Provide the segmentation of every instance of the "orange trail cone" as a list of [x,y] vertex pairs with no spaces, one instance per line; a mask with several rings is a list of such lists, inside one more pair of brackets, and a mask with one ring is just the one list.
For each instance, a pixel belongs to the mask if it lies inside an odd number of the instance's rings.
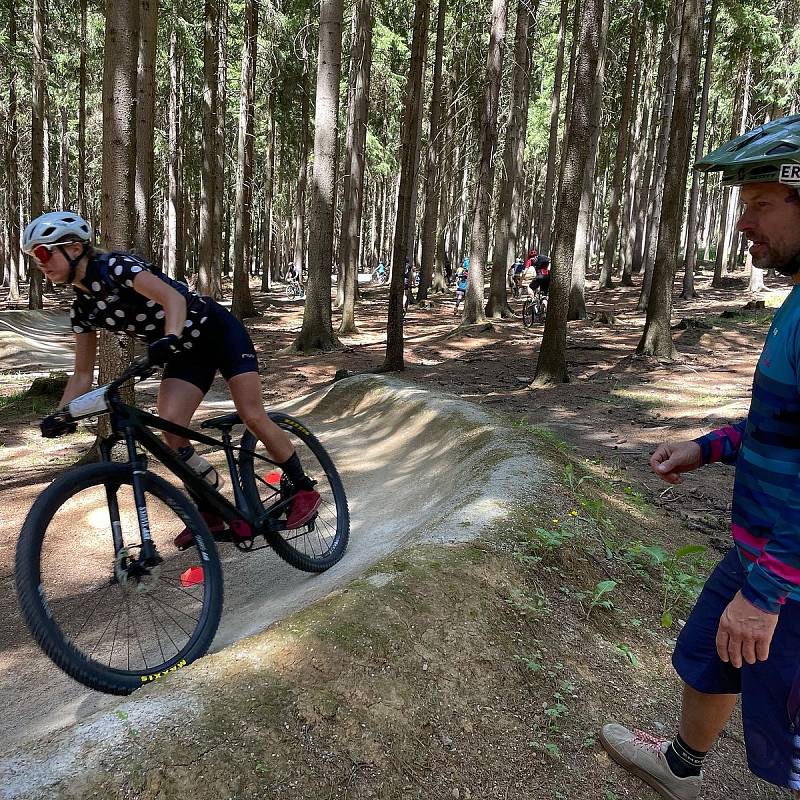
[[282,470],[273,470],[265,475],[264,478],[265,482],[273,488],[277,490],[280,488],[280,483],[282,475]]
[[180,579],[181,587],[188,588],[195,585],[202,585],[204,581],[204,573],[203,568],[199,566],[190,567],[181,574]]

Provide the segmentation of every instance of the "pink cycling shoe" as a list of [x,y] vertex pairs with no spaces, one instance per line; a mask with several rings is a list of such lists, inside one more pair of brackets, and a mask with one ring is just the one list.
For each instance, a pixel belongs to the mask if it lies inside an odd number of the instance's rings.
[[321,503],[321,496],[316,490],[301,490],[297,492],[292,501],[286,522],[286,529],[296,529],[306,524],[313,518]]

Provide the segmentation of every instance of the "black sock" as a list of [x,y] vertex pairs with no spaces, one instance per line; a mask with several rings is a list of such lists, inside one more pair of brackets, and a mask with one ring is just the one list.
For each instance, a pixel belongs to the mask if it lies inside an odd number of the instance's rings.
[[314,484],[306,475],[296,452],[286,461],[278,465],[284,472],[292,483],[295,488],[299,490],[308,490],[312,489]]
[[672,742],[666,752],[665,757],[671,770],[676,777],[684,778],[692,776],[699,776],[701,771],[702,765],[706,752],[697,751],[689,747],[678,734]]

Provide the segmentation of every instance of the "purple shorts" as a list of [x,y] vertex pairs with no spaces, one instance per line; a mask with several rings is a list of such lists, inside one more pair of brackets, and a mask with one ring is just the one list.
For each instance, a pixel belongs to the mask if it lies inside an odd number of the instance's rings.
[[678,638],[672,660],[674,667],[683,681],[698,692],[710,694],[741,694],[742,713],[748,764],[754,774],[771,783],[796,790],[800,789],[800,603],[788,600],[781,610],[771,645],[769,658],[738,669],[722,661],[717,654],[715,641],[720,618],[726,607],[746,581],[747,574],[734,547],[721,561],[708,579],[686,624]]

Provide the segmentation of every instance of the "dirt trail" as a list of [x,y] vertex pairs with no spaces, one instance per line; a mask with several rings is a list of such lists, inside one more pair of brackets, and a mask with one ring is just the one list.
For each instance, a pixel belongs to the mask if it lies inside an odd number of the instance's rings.
[[[286,407],[307,417],[341,465],[353,511],[355,535],[346,561],[322,579],[300,575],[267,553],[226,559],[226,612],[213,655],[159,686],[149,687],[123,703],[77,689],[31,646],[0,644],[7,740],[12,744],[0,758],[0,797],[207,798],[383,798],[460,797],[554,800],[653,796],[609,763],[592,735],[609,718],[664,731],[675,725],[677,684],[668,659],[675,630],[660,630],[662,586],[649,568],[632,573],[623,550],[640,537],[672,551],[688,543],[706,544],[710,560],[729,544],[726,526],[732,471],[716,465],[665,492],[647,469],[647,452],[666,437],[691,436],[743,415],[748,405],[750,380],[770,315],[769,310],[726,320],[719,313],[744,304],[741,280],[719,291],[699,277],[699,299],[676,302],[675,317],[698,322],[674,333],[682,360],[669,364],[632,357],[644,318],[634,310],[638,288],[599,292],[589,283],[589,311],[613,309],[618,321],[610,328],[589,320],[570,323],[568,358],[573,384],[530,391],[541,326],[525,331],[517,319],[495,321],[490,330],[452,338],[453,317],[446,297],[432,309],[411,308],[407,320],[407,382],[358,377],[329,387],[335,369],[368,370],[382,362],[387,293],[368,289],[359,307],[359,334],[344,339],[345,349],[308,358],[281,352],[298,329],[303,305],[257,294],[263,315],[248,324],[263,362],[266,401],[312,393]],[[0,429],[0,489],[3,509],[0,542],[0,610],[10,622],[9,641],[22,643],[10,579],[14,534],[38,490],[81,449],[43,441],[26,431],[27,422]],[[477,533],[515,492],[523,492],[530,505],[511,525],[511,540],[433,550],[418,567],[408,549],[381,562],[381,571],[257,636],[217,649],[326,593],[364,568],[349,561],[370,546],[375,558],[415,538],[458,538]],[[524,540],[585,508],[608,515],[621,504],[634,505],[628,520],[617,520],[613,558],[594,533],[562,551],[518,552],[517,527]],[[712,755],[706,799],[782,797],[747,772],[739,722],[734,720]],[[603,498],[563,490],[572,481],[559,457],[544,464],[536,454],[553,442],[575,467],[613,476],[616,494]],[[69,354],[38,345],[6,330],[6,345],[13,335],[19,364],[67,366]],[[585,598],[606,577],[617,581],[613,612],[585,614]],[[0,394],[26,387],[29,376],[0,376]],[[210,415],[230,409],[222,395],[213,394],[203,410]],[[776,307],[788,288],[780,283],[765,298]],[[59,776],[69,776],[54,796],[47,788]],[[165,737],[163,748],[146,744],[152,734]],[[264,582],[275,588],[268,601],[260,595]],[[115,783],[112,774],[124,761],[124,776]],[[640,516],[640,504],[653,504],[646,520]],[[453,393],[443,399],[426,387]],[[419,508],[421,491],[432,507]],[[37,734],[66,724],[49,737]],[[340,619],[350,605],[355,618]]]
[[[267,549],[245,556],[228,544],[221,544],[226,586],[225,610],[212,650],[218,650],[327,594],[362,572],[364,568],[411,539],[434,535],[446,538],[463,537],[465,532],[477,532],[483,523],[501,508],[532,461],[516,457],[507,431],[499,430],[492,416],[456,399],[446,398],[388,377],[365,376],[350,378],[283,407],[306,421],[333,455],[345,483],[351,508],[352,534],[347,555],[340,564],[319,577],[295,571]],[[0,655],[0,704],[5,709],[0,734],[5,743],[18,742],[79,721],[96,711],[113,707],[120,700],[87,690],[64,675],[34,647],[18,616],[11,579],[3,580],[0,610],[11,624],[5,627]],[[17,498],[19,510],[5,517],[0,532],[3,574],[9,575],[14,542],[23,513],[46,484],[31,482]],[[203,416],[228,410],[225,403],[212,399]],[[463,486],[474,486],[471,499]]]

